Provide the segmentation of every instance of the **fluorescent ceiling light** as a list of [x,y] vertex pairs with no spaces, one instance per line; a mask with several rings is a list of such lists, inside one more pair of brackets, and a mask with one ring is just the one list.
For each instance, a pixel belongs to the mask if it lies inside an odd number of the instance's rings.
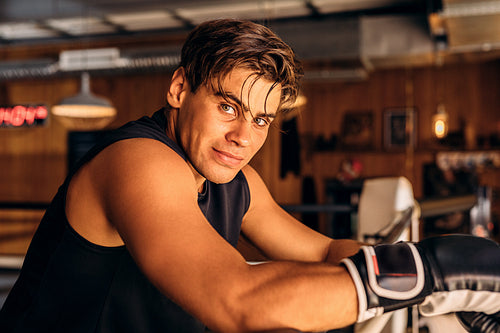
[[272,19],[305,15],[310,14],[310,11],[302,0],[274,1],[249,1],[228,3],[217,5],[180,8],[176,9],[177,15],[186,19],[194,24],[198,24],[204,21],[219,18],[235,18],[252,20],[259,19]]
[[59,35],[59,33],[52,30],[41,27],[38,23],[32,23],[26,22],[28,23],[12,23],[0,24],[0,37],[7,39],[21,39],[42,38],[55,37]]
[[106,16],[107,20],[115,24],[122,26],[124,29],[133,31],[138,30],[147,30],[158,29],[175,28],[184,26],[183,22],[179,20],[169,13],[165,11],[158,10],[156,11],[149,11],[130,13],[111,14]]
[[46,24],[51,27],[71,35],[75,35],[100,34],[111,33],[117,30],[112,26],[100,19],[95,17],[72,17],[74,18],[52,19],[46,20]]

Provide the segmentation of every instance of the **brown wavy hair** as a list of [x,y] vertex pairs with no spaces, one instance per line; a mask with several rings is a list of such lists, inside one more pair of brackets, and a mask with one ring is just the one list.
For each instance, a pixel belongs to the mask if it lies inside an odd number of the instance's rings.
[[251,77],[255,80],[262,78],[274,83],[273,88],[277,85],[281,85],[281,98],[280,109],[287,109],[295,100],[299,91],[300,80],[303,75],[302,65],[291,48],[267,27],[250,21],[226,19],[205,22],[196,27],[188,36],[182,48],[180,66],[184,68],[187,80],[193,93],[202,85],[206,85],[217,91],[222,92],[221,81],[235,68],[244,68],[252,71]]

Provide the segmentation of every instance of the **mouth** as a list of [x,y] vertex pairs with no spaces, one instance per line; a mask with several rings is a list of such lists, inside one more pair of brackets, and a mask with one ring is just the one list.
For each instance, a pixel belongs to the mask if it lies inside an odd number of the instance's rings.
[[236,167],[240,166],[244,158],[240,156],[234,155],[228,152],[224,151],[218,150],[214,148],[213,150],[218,161],[224,165],[231,167]]

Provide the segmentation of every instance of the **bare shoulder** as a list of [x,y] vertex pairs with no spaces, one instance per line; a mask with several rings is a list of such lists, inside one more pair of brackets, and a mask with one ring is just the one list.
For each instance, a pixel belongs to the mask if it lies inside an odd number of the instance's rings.
[[111,145],[101,152],[95,159],[94,167],[98,169],[110,164],[122,171],[135,172],[133,171],[141,172],[141,170],[154,171],[155,168],[169,168],[173,172],[183,172],[189,171],[189,167],[182,157],[169,147],[157,140],[145,138],[136,138],[119,141]]
[[121,203],[130,201],[135,205],[133,207],[147,204],[151,210],[156,202],[162,202],[163,205],[179,200],[196,204],[197,194],[193,173],[191,169],[184,159],[169,147],[158,141],[150,139],[133,139],[121,141],[110,146],[102,155],[96,157],[95,164],[91,166],[91,172],[100,186],[99,192],[103,195],[102,201],[107,209],[112,209]]
[[[141,190],[146,190],[150,191],[162,189],[172,192],[190,188],[195,196],[196,191],[192,172],[187,163],[173,150],[157,140],[141,138],[123,140],[111,145],[96,156],[89,166],[89,171],[97,185],[101,186],[100,192],[104,194],[119,189],[121,193],[131,187],[136,193]],[[109,193],[109,197],[116,197],[117,193]],[[168,187],[162,187],[163,183],[168,183]]]
[[72,180],[68,192],[66,208],[68,219],[73,228],[85,238],[100,245],[114,246],[123,244],[124,242],[117,228],[122,221],[126,221],[121,214],[138,214],[152,206],[159,200],[171,201],[182,197],[186,204],[195,201],[196,193],[193,176],[187,163],[174,151],[162,143],[156,140],[139,138],[119,141],[107,147],[79,170]]

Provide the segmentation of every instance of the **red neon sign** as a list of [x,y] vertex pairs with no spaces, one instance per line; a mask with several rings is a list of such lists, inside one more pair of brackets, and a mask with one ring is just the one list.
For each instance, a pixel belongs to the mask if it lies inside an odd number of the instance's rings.
[[0,127],[14,127],[29,126],[27,127],[35,126],[44,125],[48,117],[48,108],[44,105],[15,105],[11,106],[4,106],[0,107]]

